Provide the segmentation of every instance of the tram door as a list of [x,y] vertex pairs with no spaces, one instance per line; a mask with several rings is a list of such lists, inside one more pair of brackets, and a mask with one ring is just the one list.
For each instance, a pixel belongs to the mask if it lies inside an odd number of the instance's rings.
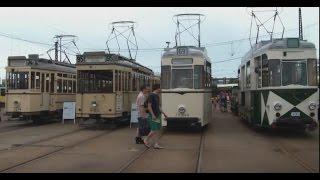
[[260,96],[260,93],[256,91],[253,91],[251,94],[251,103],[252,107],[251,116],[251,120],[252,124],[258,124],[260,122],[261,114],[261,100],[259,94]]
[[42,110],[49,110],[50,95],[49,92],[49,79],[50,81],[49,73],[42,73],[41,76],[41,98]]

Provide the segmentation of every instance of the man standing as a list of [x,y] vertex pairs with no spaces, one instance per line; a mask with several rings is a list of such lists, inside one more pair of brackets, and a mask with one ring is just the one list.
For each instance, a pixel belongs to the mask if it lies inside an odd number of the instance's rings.
[[138,111],[138,121],[137,136],[135,139],[137,144],[143,144],[142,136],[144,136],[144,132],[141,131],[145,131],[147,129],[146,125],[148,125],[147,118],[147,114],[144,105],[146,97],[148,94],[150,90],[150,87],[146,85],[144,85],[140,87],[140,91],[139,95],[138,95],[136,100],[136,104]]
[[144,144],[149,148],[150,146],[148,141],[153,137],[155,138],[154,147],[156,149],[161,149],[164,147],[162,147],[158,144],[159,134],[160,136],[161,122],[161,113],[163,113],[166,119],[167,117],[168,116],[164,113],[162,111],[160,108],[159,95],[161,91],[160,86],[160,84],[154,84],[152,88],[152,93],[150,93],[147,99],[148,116],[148,120],[150,127],[151,130],[147,137],[144,140]]

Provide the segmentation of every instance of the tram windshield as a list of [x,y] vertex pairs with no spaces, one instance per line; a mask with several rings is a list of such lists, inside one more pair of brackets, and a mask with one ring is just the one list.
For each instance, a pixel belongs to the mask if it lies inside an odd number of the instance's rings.
[[172,88],[193,88],[193,69],[173,69],[172,72]]
[[282,64],[282,84],[283,86],[292,85],[307,85],[307,70],[306,61],[284,61],[283,59]]
[[113,91],[113,74],[112,70],[104,70],[90,71],[85,70],[83,71],[78,71],[78,92],[81,93],[112,93]]
[[7,84],[8,89],[28,89],[28,85],[29,73],[27,72],[9,72],[8,75],[8,86]]

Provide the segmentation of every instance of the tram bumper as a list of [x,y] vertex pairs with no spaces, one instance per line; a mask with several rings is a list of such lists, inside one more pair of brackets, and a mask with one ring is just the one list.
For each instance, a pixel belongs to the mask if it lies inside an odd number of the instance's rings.
[[201,123],[199,118],[193,117],[182,117],[184,118],[178,117],[169,117],[166,119],[167,123],[167,127],[177,128],[194,127],[201,126]]
[[286,118],[280,118],[276,119],[276,121],[271,124],[272,129],[273,128],[278,128],[276,127],[283,128],[306,128],[310,130],[314,130],[318,127],[318,123],[314,120],[310,118],[290,118],[284,117]]

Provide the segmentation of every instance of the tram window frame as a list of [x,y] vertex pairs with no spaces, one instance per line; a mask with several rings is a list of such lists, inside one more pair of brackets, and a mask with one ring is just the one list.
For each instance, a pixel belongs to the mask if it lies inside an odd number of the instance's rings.
[[68,91],[68,89],[67,84],[68,86],[67,81],[68,80],[64,79],[63,79],[62,83],[63,81],[62,85],[63,89],[63,93],[67,93]]
[[114,70],[114,91],[118,91],[118,71],[116,70]]
[[307,68],[308,84],[310,86],[318,86],[319,81],[318,76],[318,70],[317,63],[317,59],[307,59]]
[[45,76],[45,89],[46,91],[44,92],[49,92],[50,78],[49,73],[46,73]]
[[63,76],[64,78],[68,78],[69,77],[67,73],[66,75],[64,72]]
[[5,88],[1,88],[0,91],[0,96],[5,96],[6,93],[5,92],[6,89]]
[[128,91],[132,91],[132,83],[131,85],[132,81],[131,78],[132,80],[132,74],[130,71],[128,74]]
[[[36,82],[36,87],[35,85],[36,89],[40,89],[40,72],[36,72],[35,80]],[[38,78],[37,79],[37,77],[38,77]]]
[[171,80],[171,69],[172,69],[170,65],[165,65],[167,66],[161,66],[161,88],[164,89],[170,89],[171,87],[170,88]]
[[9,76],[8,89],[29,89],[29,72],[24,72],[16,71],[16,72],[12,70],[12,72],[9,72]]
[[78,83],[79,81],[77,93],[112,93],[114,92],[113,88],[114,86],[113,81],[114,83],[114,71],[112,70],[85,70],[81,71],[78,71]]
[[41,92],[44,92],[45,88],[45,73],[41,73],[41,81],[40,79],[41,83]]
[[30,73],[31,77],[30,75],[31,81],[31,89],[34,89],[35,87],[35,73],[36,72],[32,71]]
[[204,87],[204,66],[202,65],[194,65],[194,71],[193,75],[194,81],[194,89],[203,89]]
[[59,77],[62,77],[62,73],[57,73],[58,78]]
[[261,77],[262,75],[262,87],[268,87],[269,85],[269,71],[268,73],[269,69],[268,71],[269,65],[268,58],[266,54],[262,54],[262,70],[261,75],[262,73]]
[[[269,86],[281,86],[282,73],[281,72],[281,63],[280,59],[269,59],[268,62],[268,71],[269,75],[268,73],[269,81]],[[274,73],[275,71],[274,70],[278,71],[275,73]]]
[[57,80],[57,86],[56,90],[57,88],[57,93],[62,93],[62,88],[63,90],[62,85],[62,80],[63,79],[59,78]]
[[50,93],[54,93],[54,88],[55,80],[54,73],[51,73],[50,77],[51,75],[50,80]]
[[72,80],[72,93],[76,93],[76,86],[77,88],[76,84],[76,80]]
[[251,66],[250,59],[247,63],[246,61],[246,71],[245,69],[246,73],[246,88],[251,88]]
[[68,93],[72,93],[72,88],[73,88],[72,84],[72,80],[68,80],[67,84],[68,82],[67,86],[68,90],[67,89]]

